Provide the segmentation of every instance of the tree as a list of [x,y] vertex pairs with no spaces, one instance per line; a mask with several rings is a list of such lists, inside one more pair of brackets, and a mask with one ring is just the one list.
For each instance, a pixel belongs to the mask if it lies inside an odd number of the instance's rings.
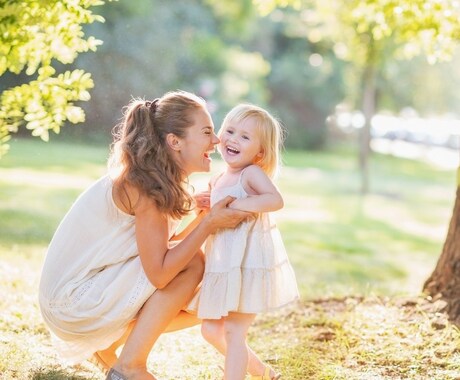
[[355,102],[359,104],[365,118],[365,125],[360,130],[360,148],[359,163],[362,176],[361,191],[365,195],[369,189],[368,175],[370,147],[370,122],[377,108],[377,99],[378,85],[386,65],[393,59],[409,59],[424,53],[430,63],[449,59],[460,38],[460,4],[447,0],[365,0],[273,0],[267,1],[255,0],[262,12],[270,12],[278,5],[285,6],[289,5],[299,10],[300,18],[305,26],[297,32],[314,42],[328,40],[337,56],[349,62],[358,80]]
[[28,82],[5,90],[0,97],[0,158],[8,149],[7,143],[11,133],[15,133],[22,124],[31,131],[33,136],[38,136],[47,142],[50,130],[59,133],[61,126],[67,121],[74,123],[82,122],[85,117],[83,110],[73,103],[77,101],[85,101],[90,98],[89,89],[93,87],[93,82],[89,73],[76,69],[58,74],[54,67],[57,61],[63,64],[71,64],[79,53],[95,49],[103,42],[92,37],[86,38],[81,26],[95,21],[104,22],[103,18],[91,12],[92,7],[104,4],[103,0],[0,0],[0,77],[7,72],[18,74],[24,71],[29,76],[36,76]]
[[457,185],[456,198],[447,234],[440,257],[434,270],[424,284],[423,287],[424,292],[435,298],[442,298],[447,302],[446,309],[451,319],[455,324],[460,325],[460,167],[457,173]]

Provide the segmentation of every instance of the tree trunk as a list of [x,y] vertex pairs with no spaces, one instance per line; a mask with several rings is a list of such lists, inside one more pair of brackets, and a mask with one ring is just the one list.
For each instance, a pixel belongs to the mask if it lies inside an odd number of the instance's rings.
[[[433,272],[424,284],[423,288],[424,292],[434,297],[439,297],[447,302],[447,312],[450,318],[456,325],[460,325],[460,186],[457,186],[456,199],[446,239],[442,251],[441,255]],[[460,176],[460,167],[458,173]]]
[[367,194],[369,191],[369,160],[370,152],[371,130],[371,120],[375,113],[376,103],[376,70],[370,63],[365,69],[363,73],[363,88],[362,109],[365,120],[365,124],[359,131],[359,166],[361,174],[361,194]]

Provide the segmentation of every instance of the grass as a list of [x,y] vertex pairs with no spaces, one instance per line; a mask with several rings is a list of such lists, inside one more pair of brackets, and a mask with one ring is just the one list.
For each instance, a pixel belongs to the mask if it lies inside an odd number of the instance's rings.
[[[439,301],[427,300],[420,293],[422,284],[434,267],[445,237],[455,194],[455,173],[432,167],[424,163],[377,155],[372,158],[371,193],[365,197],[359,196],[359,182],[354,153],[346,149],[331,152],[286,152],[284,169],[278,181],[287,206],[275,214],[298,279],[302,302],[277,313],[259,316],[250,334],[251,343],[261,356],[284,374],[283,378],[296,380],[313,379],[460,379],[460,335],[458,329],[446,320]],[[28,140],[12,141],[10,153],[0,162],[0,306],[3,311],[0,320],[0,379],[104,379],[90,363],[69,367],[59,362],[38,310],[36,296],[40,272],[47,245],[61,218],[80,192],[105,171],[108,148],[55,141],[49,144]],[[162,336],[151,355],[149,366],[162,379],[220,379],[222,359],[202,339],[197,327],[188,330]],[[191,182],[197,190],[205,187],[209,175],[200,174],[192,177]],[[213,171],[219,171],[223,164],[215,159]]]

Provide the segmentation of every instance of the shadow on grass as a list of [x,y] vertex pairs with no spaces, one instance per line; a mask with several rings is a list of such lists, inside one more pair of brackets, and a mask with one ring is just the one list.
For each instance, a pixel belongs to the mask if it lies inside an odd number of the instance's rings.
[[63,369],[57,369],[51,370],[47,369],[45,370],[41,370],[35,371],[32,375],[31,379],[34,380],[94,380],[96,377],[91,377],[81,376]]

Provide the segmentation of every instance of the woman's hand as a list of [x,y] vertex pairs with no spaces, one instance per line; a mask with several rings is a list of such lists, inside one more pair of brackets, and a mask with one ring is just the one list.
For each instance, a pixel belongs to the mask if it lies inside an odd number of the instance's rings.
[[236,198],[228,196],[223,199],[215,204],[210,210],[210,211],[206,217],[208,222],[214,231],[218,229],[225,228],[234,228],[243,221],[253,218],[256,215],[250,212],[234,209],[228,208],[229,204],[233,202]]

